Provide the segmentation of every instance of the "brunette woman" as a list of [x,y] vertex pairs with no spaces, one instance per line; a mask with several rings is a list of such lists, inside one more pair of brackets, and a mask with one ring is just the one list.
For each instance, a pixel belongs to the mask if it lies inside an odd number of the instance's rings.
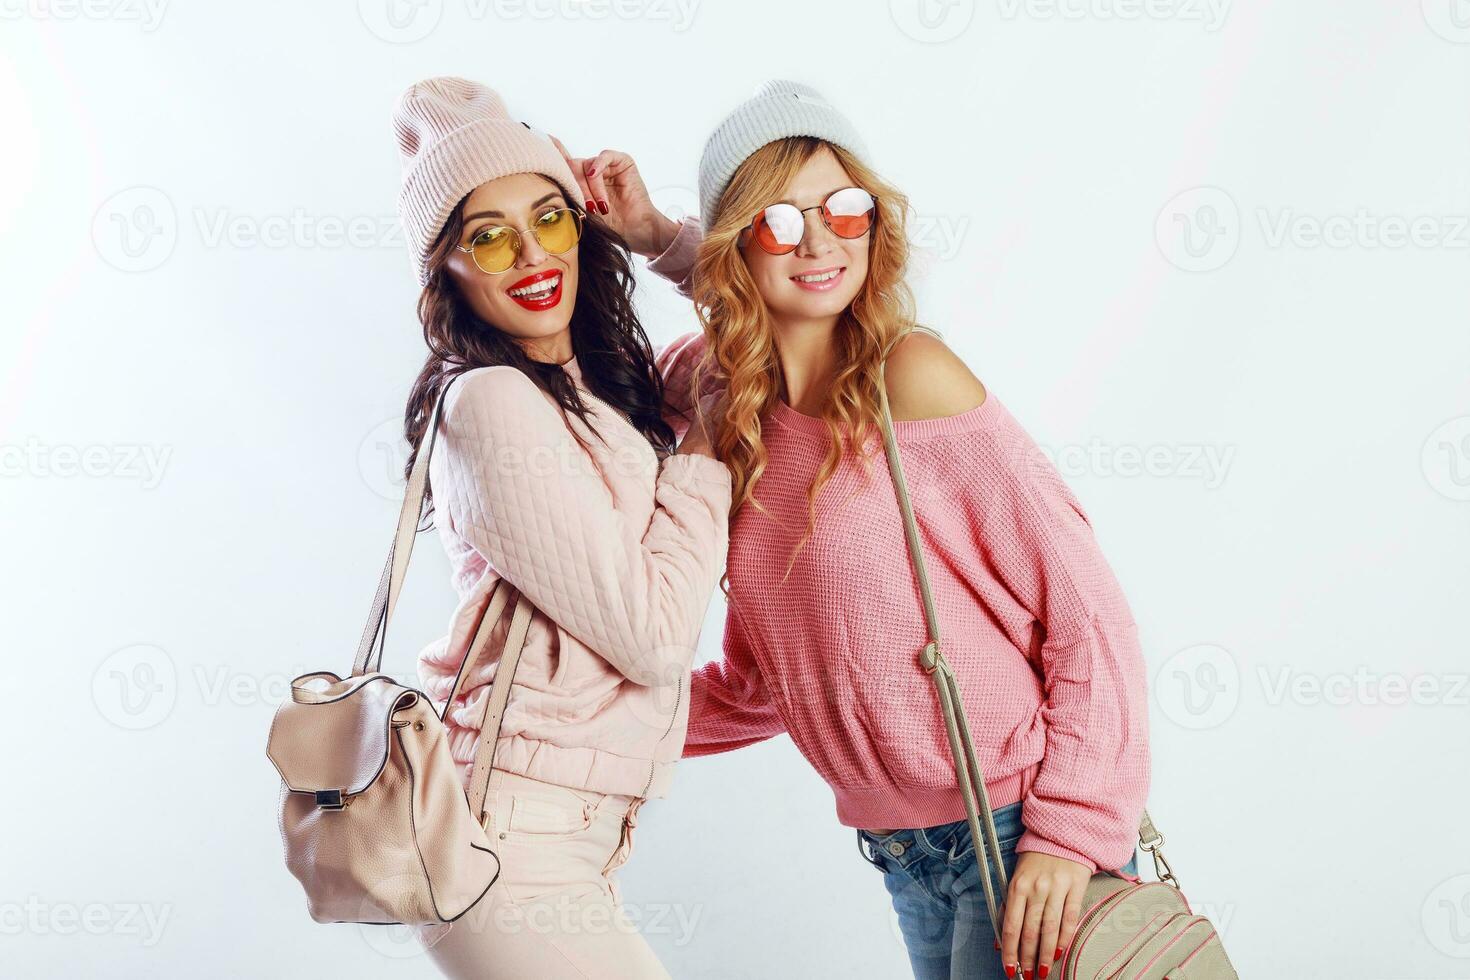
[[[496,92],[462,78],[431,78],[408,89],[393,117],[405,171],[398,205],[422,291],[417,308],[429,351],[407,404],[406,436],[416,446],[442,390],[450,383],[429,476],[439,530],[460,599],[448,637],[420,654],[420,680],[432,697],[446,699],[494,587],[503,577],[535,607],[494,755],[484,824],[502,865],[491,892],[458,921],[420,934],[436,964],[449,976],[489,978],[660,978],[668,975],[623,909],[614,873],[629,858],[638,808],[647,799],[664,796],[681,750],[688,709],[688,667],[725,556],[731,475],[696,435],[673,452],[673,432],[661,417],[662,387],[650,345],[634,313],[632,276],[626,242],[586,206],[580,187],[551,138],[510,117]],[[484,663],[447,714],[451,752],[468,779],[496,663]],[[490,647],[496,651],[506,630],[498,625]]]

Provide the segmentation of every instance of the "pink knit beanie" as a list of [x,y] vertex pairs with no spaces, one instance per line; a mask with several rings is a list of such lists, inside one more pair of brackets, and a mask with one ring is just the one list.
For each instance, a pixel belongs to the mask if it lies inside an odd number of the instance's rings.
[[437,77],[415,83],[400,98],[394,110],[393,123],[403,167],[402,185],[398,197],[398,212],[409,243],[419,285],[428,285],[428,254],[454,206],[470,191],[489,180],[516,173],[537,173],[549,177],[560,186],[572,206],[580,206],[582,197],[578,184],[560,152],[545,133],[510,117],[499,94],[482,84],[456,77]]

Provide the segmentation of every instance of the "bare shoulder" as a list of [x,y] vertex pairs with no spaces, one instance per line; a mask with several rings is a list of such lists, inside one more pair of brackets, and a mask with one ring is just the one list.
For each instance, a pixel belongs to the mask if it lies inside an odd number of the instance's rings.
[[986,389],[967,364],[938,337],[924,330],[914,330],[896,346],[886,363],[885,376],[892,415],[895,420],[920,420],[953,416],[979,407],[987,397]]

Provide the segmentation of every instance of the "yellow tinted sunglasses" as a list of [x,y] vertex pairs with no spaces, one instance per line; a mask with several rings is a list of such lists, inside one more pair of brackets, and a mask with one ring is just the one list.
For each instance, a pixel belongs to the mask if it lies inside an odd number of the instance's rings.
[[[456,244],[455,249],[470,253],[477,267],[487,274],[503,273],[514,266],[522,249],[521,231],[509,226],[498,225],[484,228],[477,232],[468,246]],[[546,253],[558,255],[566,253],[576,246],[580,239],[584,213],[578,209],[567,207],[553,210],[539,216],[529,230]]]

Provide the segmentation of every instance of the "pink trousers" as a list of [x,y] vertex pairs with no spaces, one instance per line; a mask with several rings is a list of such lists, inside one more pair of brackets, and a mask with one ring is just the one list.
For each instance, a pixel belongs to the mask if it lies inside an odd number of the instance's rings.
[[669,980],[669,975],[624,909],[614,874],[629,858],[640,798],[570,788],[492,769],[486,803],[485,827],[501,861],[501,874],[488,894],[454,923],[419,932],[432,961],[447,977],[492,980],[541,980],[618,978],[622,980]]

